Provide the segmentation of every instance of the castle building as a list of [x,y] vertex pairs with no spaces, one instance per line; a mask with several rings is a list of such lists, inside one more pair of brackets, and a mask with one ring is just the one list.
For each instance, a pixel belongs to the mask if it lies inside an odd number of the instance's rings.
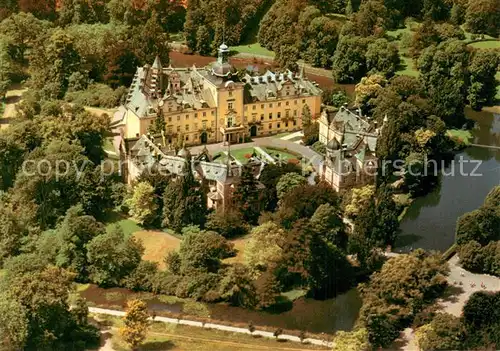
[[377,141],[380,131],[377,127],[376,122],[372,122],[368,117],[363,117],[359,111],[355,112],[349,110],[345,107],[341,107],[338,111],[334,111],[326,109],[323,111],[319,120],[319,141],[326,146],[326,156],[320,173],[320,177],[338,191],[348,188],[361,186],[373,183],[376,177],[378,160],[375,153],[376,151]]
[[[142,135],[135,143],[131,144],[126,161],[126,175],[130,182],[146,172],[160,172],[160,174],[167,174],[175,178],[185,176],[187,171],[191,171],[196,179],[202,183],[207,191],[207,207],[224,211],[233,207],[233,194],[241,179],[242,165],[231,154],[230,150],[222,157],[214,158],[205,147],[198,155],[191,155],[190,151],[184,147],[176,153],[160,143],[155,143],[155,139],[150,135]],[[255,178],[259,178],[261,172],[267,163],[264,159],[255,156],[248,161],[248,165],[252,168]],[[258,187],[264,187],[259,182]]]
[[202,68],[180,68],[164,67],[158,57],[153,64],[138,68],[129,91],[126,102],[115,115],[114,122],[120,128],[123,140],[136,140],[153,129],[157,118],[163,118],[165,123],[164,133],[167,144],[176,144],[195,145],[227,141],[233,143],[243,142],[250,137],[263,136],[302,129],[302,115],[304,106],[308,105],[312,118],[319,118],[321,106],[321,91],[316,83],[308,80],[302,73],[298,74],[289,71],[278,73],[268,71],[262,75],[238,77],[228,60],[229,48],[223,43],[219,48],[217,61],[210,66]]

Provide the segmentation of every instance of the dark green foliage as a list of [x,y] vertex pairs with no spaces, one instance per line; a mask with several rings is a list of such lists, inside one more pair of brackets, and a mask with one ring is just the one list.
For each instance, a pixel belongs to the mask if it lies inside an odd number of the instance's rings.
[[171,175],[160,169],[156,166],[145,169],[137,179],[137,183],[143,182],[147,182],[153,187],[154,191],[154,197],[156,205],[157,210],[155,218],[151,221],[153,226],[160,227],[162,221],[164,201],[163,198],[165,191],[170,184],[172,180]]
[[298,174],[302,173],[300,169],[297,165],[287,163],[285,164],[271,164],[267,165],[261,173],[259,180],[265,187],[262,192],[263,201],[267,204],[262,208],[272,212],[276,208],[278,200],[277,197],[276,185],[281,176],[288,173],[293,172]]
[[121,103],[123,98],[126,93],[126,89],[123,86],[114,90],[108,86],[103,84],[92,84],[82,91],[72,91],[67,93],[64,100],[80,105],[107,108],[113,108],[117,106]]
[[211,231],[201,231],[195,227],[188,227],[183,229],[183,238],[179,252],[180,260],[180,270],[184,275],[192,270],[207,272],[217,272],[221,264],[222,259],[234,256],[233,244],[229,243],[223,236]]
[[500,226],[500,218],[493,208],[485,207],[481,208],[465,214],[459,218],[457,222],[456,237],[458,244],[464,244],[472,240],[476,241],[482,245],[485,245],[494,240],[500,240],[500,232],[498,229]]
[[500,29],[498,23],[500,23],[500,14],[498,1],[494,0],[477,0],[475,1],[469,1],[466,11],[465,18],[466,22],[465,25],[470,32],[480,34],[487,34],[497,38],[500,34]]
[[469,50],[464,43],[455,40],[444,42],[435,47],[430,47],[423,52],[419,60],[419,69],[421,73],[421,79],[427,91],[433,106],[434,114],[442,118],[448,126],[462,127],[464,121],[464,110],[468,87],[468,80],[469,76],[467,67],[469,62],[470,54]]
[[88,266],[86,245],[94,238],[105,233],[105,229],[103,225],[90,216],[85,216],[81,206],[76,206],[69,209],[61,223],[56,228],[54,234],[58,239],[58,246],[57,255],[55,259],[56,264],[61,267],[69,270],[77,274],[76,279],[80,281],[87,281],[87,266]]
[[125,286],[128,289],[136,291],[152,291],[155,278],[158,271],[158,267],[157,263],[149,261],[140,261],[139,265],[127,276],[122,280],[121,285]]
[[144,249],[141,243],[135,241],[133,237],[125,238],[123,232],[120,227],[115,226],[108,232],[98,236],[91,240],[86,246],[87,252],[89,279],[96,284],[103,286],[117,286],[121,280],[133,272],[139,266]]
[[349,103],[350,100],[347,94],[344,90],[327,89],[323,89],[322,99],[322,103],[339,108],[339,107],[344,106],[344,105]]
[[285,195],[276,214],[276,215],[281,224],[286,228],[291,228],[296,220],[307,218],[308,219],[312,217],[319,206],[323,204],[329,204],[336,208],[339,206],[340,201],[336,192],[331,187],[323,183],[315,185],[304,185],[296,187]]
[[313,215],[310,220],[310,230],[320,236],[326,241],[339,247],[345,249],[347,242],[347,237],[345,223],[343,222],[342,215],[339,211],[339,209],[327,203],[319,206]]
[[376,347],[389,347],[393,340],[399,336],[399,331],[405,328],[425,305],[430,303],[442,293],[447,285],[446,278],[448,271],[447,264],[437,255],[429,255],[422,250],[418,250],[410,254],[389,259],[383,266],[381,270],[372,274],[369,283],[361,286],[363,305],[360,312],[360,320],[368,330],[370,342]]
[[207,222],[205,226],[207,230],[215,231],[226,238],[231,238],[244,235],[249,231],[249,227],[244,221],[241,213],[236,210],[229,210],[224,212],[222,211],[215,211],[209,214],[207,218]]
[[500,317],[499,313],[500,301],[500,292],[493,293],[480,291],[472,294],[463,309],[463,323],[466,329],[467,336],[466,345],[466,349],[472,349],[484,347],[489,344],[493,349],[497,348],[500,343]]
[[460,318],[454,316],[446,313],[439,313],[438,312],[426,328],[423,336],[420,336],[419,341],[419,347],[423,350],[458,350],[463,348],[464,336],[464,329]]
[[495,75],[500,64],[500,55],[496,51],[478,50],[474,54],[468,68],[470,73],[470,84],[467,98],[472,108],[479,111],[483,106],[493,104],[495,97],[498,82],[495,78]]
[[109,1],[88,0],[61,0],[58,23],[63,26],[71,24],[90,23],[96,23],[100,22],[105,23],[109,21],[109,14],[106,7],[106,3]]
[[366,64],[369,74],[379,73],[389,77],[393,76],[398,67],[400,61],[398,49],[395,45],[390,43],[385,39],[381,38],[369,44],[366,54]]
[[[8,271],[2,283],[3,298],[14,302],[21,306],[26,313],[27,334],[23,343],[26,350],[63,350],[67,349],[78,350],[83,350],[93,347],[98,343],[99,335],[96,328],[92,327],[87,323],[84,309],[80,309],[78,314],[72,313],[69,309],[68,302],[68,294],[70,290],[73,276],[68,271],[44,264],[35,265],[31,262],[31,266],[20,271],[12,265],[8,265]],[[31,257],[22,257],[23,261]]]
[[333,57],[332,72],[334,79],[339,83],[351,83],[359,81],[363,77],[365,76],[368,70],[366,63],[366,53],[371,40],[367,38],[345,35],[340,38],[337,48]]
[[246,164],[242,169],[240,180],[233,194],[235,206],[235,208],[239,209],[245,220],[250,223],[256,223],[259,215],[260,205],[259,206],[260,198],[260,194],[257,188],[257,182],[254,176],[252,167]]
[[236,263],[228,268],[220,282],[219,289],[220,297],[230,302],[234,306],[240,306],[249,308],[253,308],[256,304],[256,290],[252,279],[247,267],[241,264]]
[[206,209],[206,201],[204,192],[200,183],[194,179],[191,169],[190,163],[187,159],[185,169],[185,174],[174,181],[170,182],[166,188],[163,197],[164,202],[163,211],[163,225],[180,232],[183,227],[187,225],[203,225],[205,221]]

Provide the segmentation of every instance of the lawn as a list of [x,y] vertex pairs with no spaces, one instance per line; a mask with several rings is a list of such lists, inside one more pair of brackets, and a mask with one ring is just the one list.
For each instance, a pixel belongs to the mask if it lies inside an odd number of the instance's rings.
[[500,40],[488,40],[486,41],[480,41],[472,43],[471,43],[468,45],[475,48],[484,49],[500,49]]
[[419,76],[419,72],[418,71],[414,66],[413,60],[412,59],[407,57],[402,56],[400,57],[401,61],[401,69],[396,72],[396,74],[401,75],[405,75],[413,77],[417,77]]
[[140,225],[131,219],[125,217],[119,214],[120,213],[112,212],[108,217],[105,222],[108,232],[114,225],[118,225],[123,231],[126,236],[134,234],[136,232],[144,230]]
[[231,50],[240,53],[253,55],[257,55],[269,57],[273,57],[275,56],[274,52],[267,49],[263,47],[258,43],[254,43],[250,44],[242,45],[231,47]]
[[138,231],[133,234],[134,238],[141,240],[144,246],[145,250],[143,256],[142,255],[143,260],[152,261],[158,263],[159,269],[165,269],[164,259],[168,252],[175,251],[179,249],[181,240],[169,234],[164,232],[154,231]]
[[244,253],[246,244],[250,238],[250,235],[246,235],[246,236],[236,239],[229,241],[234,244],[234,246],[237,251],[237,255],[234,257],[229,258],[224,260],[225,263],[244,263]]
[[279,150],[274,148],[268,147],[263,147],[262,149],[267,153],[274,158],[278,157],[278,158],[282,160],[287,161],[291,159],[297,159],[299,155],[292,154],[292,153],[285,150]]
[[[146,340],[137,350],[184,350],[197,351],[214,350],[223,351],[246,350],[291,350],[295,349],[300,350],[308,349],[315,350],[323,350],[319,347],[306,344],[302,344],[291,342],[277,342],[276,340],[265,338],[216,330],[156,322],[151,325],[148,331],[148,335]],[[118,332],[123,323],[121,319],[117,317],[98,315],[98,320],[104,320],[106,325],[112,325],[112,340],[113,348],[117,351],[127,351],[131,350],[123,341]]]
[[447,135],[452,139],[462,142],[466,145],[470,145],[472,138],[473,138],[471,133],[470,130],[451,129],[447,131]]

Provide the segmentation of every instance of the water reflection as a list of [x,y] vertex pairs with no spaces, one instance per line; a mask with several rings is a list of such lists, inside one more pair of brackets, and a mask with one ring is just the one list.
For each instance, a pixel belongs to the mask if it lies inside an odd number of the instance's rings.
[[[440,181],[440,186],[427,196],[416,199],[409,208],[401,224],[401,234],[396,244],[397,248],[405,251],[411,248],[421,247],[427,249],[445,250],[454,243],[456,222],[459,216],[475,209],[481,205],[489,191],[495,186],[500,184],[500,150],[475,147],[470,147],[454,157],[457,163],[462,158],[466,161],[481,160],[481,165],[474,171],[481,176],[465,176],[461,174],[455,163],[455,176],[441,176]],[[467,116],[476,122],[473,132],[474,142],[478,144],[500,146],[500,116],[485,112],[477,112],[467,109]],[[464,174],[470,174],[476,167],[475,163],[466,162],[462,165]],[[444,170],[450,173],[450,166]]]

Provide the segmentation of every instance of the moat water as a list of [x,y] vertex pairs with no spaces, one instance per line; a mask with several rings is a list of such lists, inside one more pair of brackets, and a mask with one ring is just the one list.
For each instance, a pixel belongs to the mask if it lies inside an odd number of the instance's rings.
[[[500,184],[500,150],[477,147],[470,147],[455,156],[455,162],[444,170],[445,174],[454,174],[441,177],[440,185],[431,193],[414,201],[408,210],[400,226],[401,232],[395,250],[407,251],[412,248],[446,251],[455,241],[455,230],[457,219],[462,215],[479,207],[483,202],[486,196],[493,187]],[[500,115],[486,112],[476,112],[469,109],[465,112],[468,117],[476,122],[473,130],[474,144],[500,146]],[[460,162],[462,166],[462,173],[460,169]],[[453,164],[455,168],[453,173]]]

